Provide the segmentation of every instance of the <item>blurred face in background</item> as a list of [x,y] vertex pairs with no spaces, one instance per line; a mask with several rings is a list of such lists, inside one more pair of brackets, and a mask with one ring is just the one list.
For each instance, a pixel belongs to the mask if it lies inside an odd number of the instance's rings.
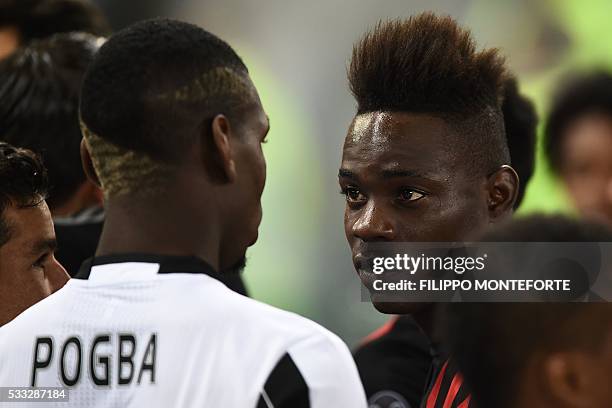
[[[551,336],[544,344],[531,351],[530,355],[525,355],[525,369],[517,378],[518,385],[516,407],[535,408],[592,408],[609,407],[612,399],[612,388],[609,381],[612,376],[612,311],[610,303],[574,303],[576,308],[580,307],[581,311],[572,316],[566,316]],[[538,307],[550,308],[566,306],[570,304],[538,304]]]
[[566,128],[562,139],[560,176],[577,209],[583,216],[612,224],[612,117],[596,113],[591,113],[578,118]]
[[68,281],[68,274],[55,258],[54,253],[56,245],[55,234],[50,212],[45,200],[37,205],[30,207],[17,207],[13,205],[9,205],[2,214],[2,221],[8,232],[8,241],[0,247],[0,326],[4,325],[26,309],[62,287]]
[[8,56],[14,52],[19,46],[20,41],[19,34],[18,30],[14,27],[10,26],[0,27],[0,60]]

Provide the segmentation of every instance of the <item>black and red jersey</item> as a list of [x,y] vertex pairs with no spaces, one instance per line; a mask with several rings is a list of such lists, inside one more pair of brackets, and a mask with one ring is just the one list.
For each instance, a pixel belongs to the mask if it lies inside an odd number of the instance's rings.
[[370,407],[385,408],[473,408],[469,391],[455,363],[448,356],[439,345],[433,344],[410,315],[405,315],[392,319],[379,329],[367,337],[354,353],[355,358],[366,393]]
[[425,395],[421,403],[421,408],[473,408],[473,404],[471,404],[471,392],[464,382],[463,377],[453,359],[451,358],[434,358],[430,379]]
[[418,408],[424,393],[432,360],[430,349],[429,340],[410,316],[400,316],[392,319],[379,329],[364,339],[361,345],[355,350],[354,355],[366,393],[370,407],[391,408]]

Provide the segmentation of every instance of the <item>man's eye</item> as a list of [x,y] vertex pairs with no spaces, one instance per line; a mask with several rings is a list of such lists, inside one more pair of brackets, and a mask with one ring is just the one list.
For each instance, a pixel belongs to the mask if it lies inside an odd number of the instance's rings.
[[47,253],[39,257],[32,265],[33,267],[38,268],[42,268],[47,260],[50,254]]
[[362,194],[360,190],[358,188],[352,187],[347,187],[342,190],[342,195],[343,193],[346,197],[347,202],[356,203],[362,202],[366,199],[364,194]]
[[414,202],[424,197],[426,195],[422,193],[411,189],[405,188],[400,191],[399,197],[401,201]]

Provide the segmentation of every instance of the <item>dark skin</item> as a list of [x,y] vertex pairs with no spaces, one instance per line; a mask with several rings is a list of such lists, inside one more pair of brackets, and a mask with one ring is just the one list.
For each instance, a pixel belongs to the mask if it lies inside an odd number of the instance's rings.
[[[269,122],[258,98],[242,117],[242,123],[232,123],[227,116],[220,114],[215,116],[208,132],[204,131],[194,136],[194,144],[178,166],[172,178],[164,188],[165,192],[154,197],[142,198],[137,193],[116,197],[108,197],[105,205],[106,219],[96,256],[121,253],[142,253],[183,256],[196,256],[206,261],[217,271],[227,270],[242,262],[248,247],[256,242],[262,215],[261,199],[266,177],[266,166],[261,145],[269,130]],[[100,185],[84,142],[81,149],[85,171],[94,183]]]
[[587,218],[591,218],[612,225],[612,119],[608,114],[590,113],[577,118],[566,129],[562,140],[561,151],[562,158],[561,162],[560,175],[569,195],[580,214]]
[[[512,167],[504,166],[488,174],[485,169],[479,174],[469,167],[463,151],[456,147],[460,136],[442,119],[433,115],[402,112],[374,112],[357,115],[351,124],[344,144],[342,161],[339,173],[339,182],[347,201],[344,220],[345,233],[351,249],[354,263],[362,282],[367,286],[373,276],[360,268],[361,256],[370,242],[414,242],[463,241],[490,223],[498,222],[511,215],[518,190],[518,177]],[[433,314],[431,304],[382,302],[372,293],[372,303],[382,313],[411,314],[426,332],[431,332]]]
[[[612,389],[608,386],[612,368],[612,314],[608,303],[583,304],[583,312],[566,322],[564,327],[559,329],[555,339],[562,339],[551,346],[535,348],[526,358],[525,366],[517,377],[518,381],[513,407],[539,408],[590,408],[607,407],[612,396]],[[593,340],[587,341],[575,341],[580,335]],[[567,341],[564,345],[563,339],[575,339]]]

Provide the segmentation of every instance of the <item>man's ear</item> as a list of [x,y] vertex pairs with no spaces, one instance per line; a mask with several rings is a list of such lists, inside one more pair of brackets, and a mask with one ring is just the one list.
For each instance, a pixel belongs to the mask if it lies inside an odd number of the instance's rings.
[[84,138],[82,138],[80,146],[80,151],[82,166],[86,176],[92,182],[99,188],[101,188],[101,184],[92,162],[91,156]]
[[511,213],[515,202],[518,196],[519,178],[515,170],[510,165],[503,165],[488,178],[487,183],[487,204],[490,218],[493,223]]
[[584,353],[568,351],[551,354],[545,357],[542,362],[544,386],[552,399],[565,406],[578,407],[585,407],[592,406],[592,399],[594,390],[591,388],[597,384],[591,376],[592,367],[592,362]]
[[210,140],[204,140],[202,144],[208,152],[204,151],[202,157],[205,161],[204,165],[210,172],[211,176],[223,182],[233,182],[237,175],[235,162],[231,143],[232,137],[232,131],[229,120],[225,115],[219,114],[214,117],[210,125],[210,137],[208,132],[203,132],[202,137]]

